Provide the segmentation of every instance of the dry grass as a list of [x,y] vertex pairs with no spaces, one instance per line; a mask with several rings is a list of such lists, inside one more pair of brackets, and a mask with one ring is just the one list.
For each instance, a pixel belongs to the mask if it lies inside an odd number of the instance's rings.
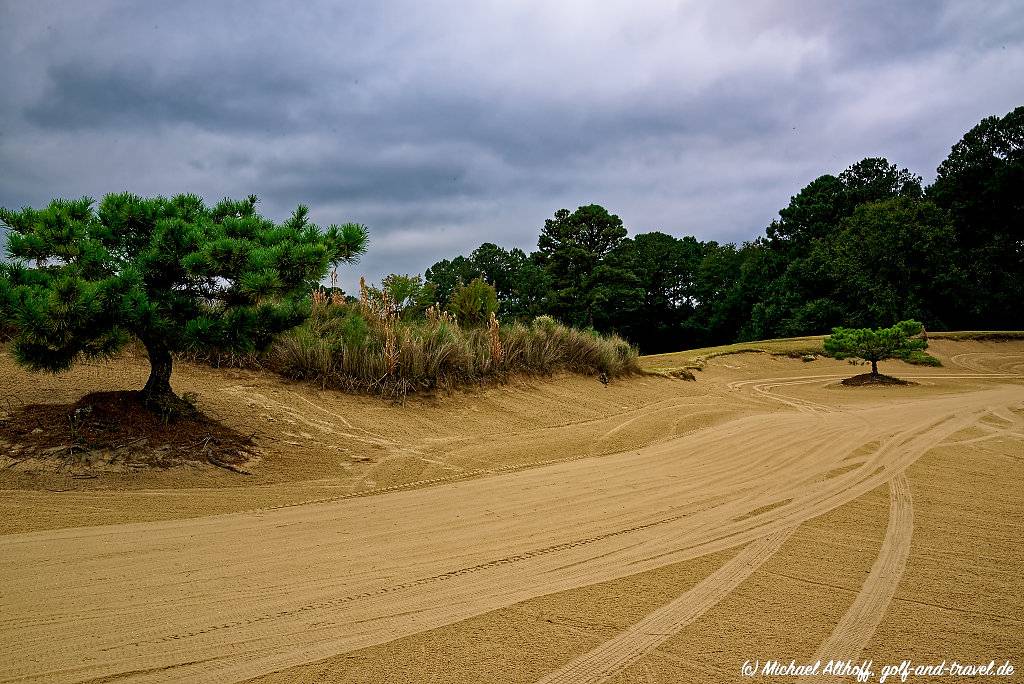
[[[270,369],[290,378],[310,381],[325,387],[399,397],[418,392],[453,389],[504,381],[518,375],[548,375],[560,372],[615,376],[642,373],[692,380],[694,371],[701,371],[709,359],[732,354],[765,353],[810,361],[823,355],[823,335],[745,342],[639,357],[635,348],[622,338],[569,328],[544,315],[527,325],[516,323],[502,325],[494,316],[481,328],[462,328],[448,312],[429,307],[425,320],[405,321],[384,294],[375,299],[364,286],[359,303],[352,304],[324,291],[314,292],[312,317],[303,325],[280,336],[266,353],[241,354],[207,350],[183,355],[216,366]],[[1024,332],[1013,331],[928,332],[930,339],[997,341],[1024,340]],[[936,358],[925,353],[903,360],[914,365],[942,365]]]
[[364,300],[358,304],[316,304],[309,320],[304,325],[279,337],[264,358],[264,366],[291,378],[311,381],[326,387],[401,397],[414,392],[442,390],[502,381],[517,375],[547,375],[558,372],[619,376],[639,371],[637,350],[617,336],[605,336],[566,327],[544,316],[529,324],[501,325],[494,316],[483,328],[462,328],[446,316],[432,316],[420,321],[404,321],[385,308]]

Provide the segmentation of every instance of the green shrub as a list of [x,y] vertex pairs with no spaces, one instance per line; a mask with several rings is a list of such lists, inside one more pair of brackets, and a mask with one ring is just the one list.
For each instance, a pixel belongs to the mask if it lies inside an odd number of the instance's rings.
[[313,319],[312,329],[321,337],[338,345],[349,347],[362,347],[368,342],[370,335],[370,327],[367,321],[356,307],[347,306],[345,307],[331,307]]
[[497,293],[494,287],[478,277],[466,284],[461,284],[456,287],[451,296],[448,306],[449,311],[455,316],[459,326],[478,326],[486,324],[492,313],[496,313],[498,309]]
[[915,350],[899,356],[899,358],[909,364],[918,365],[938,367],[942,365],[941,361],[937,358],[921,350]]

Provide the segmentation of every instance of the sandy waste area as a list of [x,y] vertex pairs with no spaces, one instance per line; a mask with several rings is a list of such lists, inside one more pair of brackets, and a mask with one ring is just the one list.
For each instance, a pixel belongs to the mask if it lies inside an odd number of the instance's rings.
[[[603,384],[585,376],[532,379],[466,393],[393,402],[323,390],[263,373],[177,364],[173,381],[177,392],[196,392],[201,411],[253,441],[252,458],[238,472],[194,461],[164,468],[86,466],[17,457],[13,443],[0,444],[0,682],[545,682],[646,682],[833,681],[833,677],[745,677],[744,663],[872,660],[876,674],[887,663],[1013,663],[1015,676],[971,681],[1024,681],[1024,343],[936,340],[929,350],[944,362],[937,369],[883,361],[880,370],[917,383],[903,387],[842,387],[839,380],[865,370],[840,361],[743,353],[710,358],[695,382],[645,375]],[[0,355],[0,421],[28,403],[72,403],[88,392],[139,388],[149,370],[144,359],[127,357],[54,376],[30,374]],[[671,355],[644,359],[650,369],[682,363]],[[954,681],[948,676],[907,681]]]

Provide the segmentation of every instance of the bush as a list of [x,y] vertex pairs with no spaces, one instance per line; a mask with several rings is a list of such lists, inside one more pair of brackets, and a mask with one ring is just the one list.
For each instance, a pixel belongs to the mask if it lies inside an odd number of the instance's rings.
[[541,315],[536,317],[535,317],[532,323],[533,327],[544,330],[551,330],[558,325],[557,320],[548,315]]
[[497,293],[494,287],[478,277],[467,284],[461,284],[456,287],[451,296],[448,306],[449,311],[453,314],[460,326],[475,326],[484,325],[498,309]]
[[942,365],[941,361],[937,358],[921,350],[914,350],[898,357],[905,362],[914,365],[918,365],[938,367]]
[[327,387],[399,396],[420,391],[445,390],[503,380],[515,375],[542,375],[565,372],[619,376],[639,371],[637,350],[621,338],[568,328],[549,318],[526,325],[519,323],[501,326],[493,316],[486,327],[461,326],[451,315],[432,313],[426,320],[406,321],[382,312],[370,299],[355,304],[341,302],[314,307],[310,319],[303,325],[277,338],[265,360],[266,366],[288,377],[313,381]]

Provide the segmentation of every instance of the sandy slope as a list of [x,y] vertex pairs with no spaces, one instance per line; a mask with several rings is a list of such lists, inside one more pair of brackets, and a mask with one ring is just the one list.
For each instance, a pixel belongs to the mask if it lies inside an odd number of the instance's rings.
[[[935,343],[946,367],[923,370],[893,363],[887,370],[921,382],[915,387],[847,389],[835,384],[851,367],[822,359],[811,364],[759,354],[713,358],[696,383],[642,377],[603,388],[591,379],[560,379],[397,407],[240,373],[229,383],[218,372],[192,368],[181,374],[230,425],[261,429],[265,453],[254,479],[213,471],[152,473],[135,482],[116,474],[71,483],[52,473],[3,473],[6,535],[0,537],[0,681],[241,681],[262,675],[269,681],[733,681],[746,658],[879,657],[1016,658],[1024,669],[1020,487],[1024,479],[1024,344]],[[92,383],[142,371],[130,365],[93,368]],[[14,374],[16,390],[30,396],[27,378]]]

